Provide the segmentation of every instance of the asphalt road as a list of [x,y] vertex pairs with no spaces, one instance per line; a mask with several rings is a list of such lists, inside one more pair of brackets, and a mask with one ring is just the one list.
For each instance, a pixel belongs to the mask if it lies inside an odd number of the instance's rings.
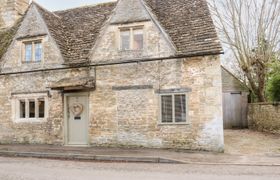
[[36,159],[14,158],[4,158],[0,157],[0,180],[182,180],[190,179],[193,180],[267,180],[280,180],[280,167],[256,166],[239,166],[205,165],[159,164],[125,163],[101,163],[85,162],[63,161]]

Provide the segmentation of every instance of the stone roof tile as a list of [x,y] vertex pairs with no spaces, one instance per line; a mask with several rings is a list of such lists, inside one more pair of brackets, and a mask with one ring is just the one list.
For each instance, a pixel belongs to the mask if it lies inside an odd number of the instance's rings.
[[56,40],[60,48],[65,61],[65,63],[84,63],[88,61],[89,52],[93,46],[102,27],[104,23],[110,16],[116,4],[115,2],[111,3],[105,3],[93,6],[89,6],[66,10],[63,11],[49,12],[38,5],[40,11],[44,18],[53,36]]
[[14,26],[8,29],[4,29],[0,31],[0,61],[4,55],[12,42],[16,34],[16,33],[20,26],[22,21],[22,18],[18,20]]
[[219,54],[223,51],[218,38],[211,16],[206,0],[144,0],[148,6],[156,16],[158,20],[172,40],[180,54],[185,54],[190,55],[201,54],[199,55],[215,53]]
[[[177,50],[179,55],[199,55],[220,54],[222,50],[206,1],[207,0],[144,0],[144,2],[154,15],[168,35],[169,35]],[[48,26],[49,30],[59,47],[66,63],[70,64],[81,63],[88,63],[90,51],[93,47],[101,30],[105,23],[113,13],[116,6],[117,2],[110,2],[92,6],[88,6],[61,11],[51,12],[34,3]]]

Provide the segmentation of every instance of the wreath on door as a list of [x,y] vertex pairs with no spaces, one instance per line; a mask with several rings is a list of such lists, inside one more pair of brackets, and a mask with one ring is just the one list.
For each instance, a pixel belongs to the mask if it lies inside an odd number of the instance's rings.
[[74,104],[70,107],[71,112],[74,114],[75,118],[76,117],[81,115],[83,111],[83,105],[79,103],[76,103]]

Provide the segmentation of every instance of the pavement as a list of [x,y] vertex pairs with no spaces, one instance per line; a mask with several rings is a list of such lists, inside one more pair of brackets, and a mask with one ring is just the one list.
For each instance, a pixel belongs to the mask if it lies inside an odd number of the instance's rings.
[[62,146],[40,145],[0,145],[0,156],[5,157],[27,157],[34,158],[55,159],[68,160],[91,161],[128,162],[162,163],[190,164],[207,165],[215,164],[216,165],[229,165],[264,166],[280,166],[280,155],[277,154],[273,155],[241,155],[235,154],[203,152],[181,151],[158,149],[143,149],[139,148],[135,149],[113,148],[81,147],[68,147]]
[[162,163],[185,164],[208,165],[232,165],[255,166],[280,166],[280,136],[268,134],[247,130],[225,130],[225,153],[199,152],[179,150],[161,149],[129,148],[110,148],[88,147],[71,147],[63,146],[41,145],[0,145],[0,156],[5,157],[22,157],[37,158],[52,159],[69,160],[88,161],[125,162]]
[[239,129],[235,130],[225,130],[224,132],[225,146],[225,153],[230,154],[255,155],[280,155],[280,135],[262,132],[254,131],[246,129],[238,130]]

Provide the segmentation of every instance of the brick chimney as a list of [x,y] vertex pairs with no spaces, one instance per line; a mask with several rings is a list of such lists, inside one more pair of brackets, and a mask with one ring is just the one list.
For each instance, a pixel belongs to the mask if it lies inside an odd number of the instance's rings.
[[0,0],[0,29],[4,29],[7,28],[12,27],[19,18],[23,16],[28,7],[29,3],[29,0]]

